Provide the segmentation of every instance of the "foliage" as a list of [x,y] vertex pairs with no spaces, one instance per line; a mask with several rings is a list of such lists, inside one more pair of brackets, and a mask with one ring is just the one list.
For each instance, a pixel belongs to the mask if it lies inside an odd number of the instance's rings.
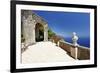
[[49,40],[53,35],[57,35],[50,29],[48,29],[48,36]]

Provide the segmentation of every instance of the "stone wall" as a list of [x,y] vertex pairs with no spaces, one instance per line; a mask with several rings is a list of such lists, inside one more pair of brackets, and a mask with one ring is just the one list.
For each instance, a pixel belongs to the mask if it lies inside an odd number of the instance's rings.
[[81,46],[77,46],[75,47],[73,44],[66,43],[62,42],[59,43],[61,43],[60,46],[62,49],[66,50],[67,53],[72,57],[76,59],[76,58],[75,54],[76,56],[75,49],[76,47],[77,48],[77,59],[81,60],[85,60],[90,59],[90,49],[86,47]]
[[90,49],[86,47],[80,46],[75,46],[72,44],[64,41],[60,41],[59,43],[59,47],[60,47],[64,50],[65,50],[67,54],[75,59],[76,59],[76,54],[75,50],[76,52],[75,48],[77,48],[77,59],[81,60],[85,60],[90,59]]
[[25,40],[24,42],[23,42],[25,47],[29,47],[28,46],[33,44],[36,43],[36,34],[39,32],[35,32],[36,30],[36,26],[38,23],[42,25],[44,29],[44,40],[42,41],[48,41],[48,26],[46,21],[38,15],[31,10],[21,10],[21,30],[22,28],[21,33],[22,34]]
[[70,55],[71,55],[71,47],[72,45],[68,43],[60,42],[60,45],[59,46],[64,50]]
[[78,46],[78,59],[82,60],[89,59],[90,59],[90,49],[86,48],[87,47]]

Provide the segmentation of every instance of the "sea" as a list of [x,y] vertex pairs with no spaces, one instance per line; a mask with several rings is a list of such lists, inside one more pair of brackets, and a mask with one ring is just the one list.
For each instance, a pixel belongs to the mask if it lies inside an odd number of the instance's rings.
[[[90,38],[88,37],[80,37],[77,42],[78,42],[79,45],[82,46],[90,48]],[[72,43],[72,38],[66,38],[66,37],[63,39],[67,42]]]

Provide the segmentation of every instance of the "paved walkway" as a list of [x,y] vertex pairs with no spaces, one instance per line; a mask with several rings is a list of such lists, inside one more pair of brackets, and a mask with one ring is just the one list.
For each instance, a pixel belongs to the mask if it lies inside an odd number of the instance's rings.
[[33,45],[28,47],[28,49],[24,52],[22,54],[22,63],[25,63],[23,64],[28,63],[37,63],[52,62],[61,62],[74,61],[74,59],[70,57],[70,56],[66,54],[66,52],[59,47],[54,44],[55,43],[49,42],[39,42]]

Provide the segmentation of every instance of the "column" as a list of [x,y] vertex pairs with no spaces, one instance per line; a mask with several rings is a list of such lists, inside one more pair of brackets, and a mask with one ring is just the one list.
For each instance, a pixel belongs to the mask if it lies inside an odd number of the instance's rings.
[[46,24],[44,27],[44,41],[48,41],[48,28]]
[[35,26],[34,24],[33,33],[33,39],[32,37],[33,44],[36,42],[35,37]]

